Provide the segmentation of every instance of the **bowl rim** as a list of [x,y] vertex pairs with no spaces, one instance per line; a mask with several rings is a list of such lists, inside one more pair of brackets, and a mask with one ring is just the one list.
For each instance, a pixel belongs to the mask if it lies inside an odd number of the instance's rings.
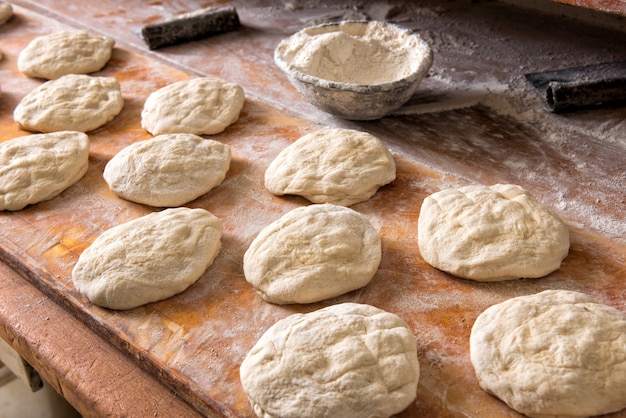
[[[423,78],[426,74],[432,64],[433,58],[433,52],[431,47],[420,35],[409,29],[396,24],[384,21],[372,20],[344,20],[336,22],[329,22],[316,25],[308,26],[282,40],[277,46],[274,51],[274,60],[278,67],[290,77],[297,79],[301,82],[332,90],[362,93],[370,93],[391,91],[406,87]],[[377,23],[401,32],[406,32],[410,36],[415,37],[424,48],[425,52],[424,57],[415,71],[405,77],[387,82],[374,84],[357,84],[345,83],[322,78],[308,74],[295,68],[282,57],[282,49],[292,37],[300,33],[313,29],[328,27],[337,27],[346,24],[353,24],[368,25]]]

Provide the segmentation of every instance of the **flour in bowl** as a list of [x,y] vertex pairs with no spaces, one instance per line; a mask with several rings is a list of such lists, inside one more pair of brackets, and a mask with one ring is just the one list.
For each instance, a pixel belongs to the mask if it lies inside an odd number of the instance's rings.
[[416,71],[423,59],[423,55],[428,53],[427,47],[408,31],[390,26],[381,22],[372,22],[368,25],[351,24],[347,22],[336,26],[334,30],[327,28],[305,30],[288,39],[284,51],[284,59],[296,69],[309,75],[332,81],[350,84],[371,85],[388,83],[407,77]]

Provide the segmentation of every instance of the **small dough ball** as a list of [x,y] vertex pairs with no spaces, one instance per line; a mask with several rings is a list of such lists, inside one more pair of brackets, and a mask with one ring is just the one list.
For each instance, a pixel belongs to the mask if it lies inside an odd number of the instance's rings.
[[145,103],[141,115],[141,125],[145,130],[154,135],[169,133],[187,133],[199,135],[220,133],[237,120],[245,100],[244,90],[238,85],[218,78],[194,78],[173,83],[150,94]]
[[86,74],[98,71],[103,68],[110,59],[115,42],[112,38],[78,30],[72,31],[62,31],[35,38],[19,53],[17,64],[18,70],[30,77],[35,77],[47,79],[55,79],[68,74]]
[[230,147],[217,141],[190,134],[163,134],[147,140],[137,142],[123,149],[108,162],[102,175],[112,191],[120,197],[138,203],[159,207],[169,207],[180,206],[191,201],[213,189],[223,181],[230,166],[231,156]]
[[257,416],[262,417],[304,418],[331,417],[354,418],[367,417],[388,417],[403,411],[415,400],[420,371],[415,337],[404,321],[397,316],[370,305],[351,303],[342,303],[305,314],[294,314],[279,321],[266,331],[246,356],[240,367],[240,377],[243,389],[250,401]]
[[215,216],[204,209],[183,208],[168,209],[150,214],[116,226],[104,232],[81,254],[72,272],[72,278],[75,288],[94,304],[117,310],[131,309],[148,303],[166,299],[183,291],[196,282],[216,258],[221,247],[222,222]]
[[303,136],[279,153],[265,172],[265,187],[272,193],[278,195],[292,194],[302,196],[314,203],[329,203],[346,206],[367,200],[373,196],[381,186],[392,182],[396,176],[395,162],[392,155],[379,139],[369,133],[339,128],[327,128]]
[[87,135],[81,132],[65,131],[46,134],[37,134],[20,137],[0,143],[0,210],[8,210],[13,211],[20,210],[30,204],[34,204],[53,198],[82,178],[88,169],[89,146],[90,142]]
[[0,25],[1,25],[7,22],[13,15],[13,10],[12,6],[8,3],[0,1]]
[[418,221],[418,244],[421,255],[428,264],[458,277],[480,281],[496,281],[523,278],[537,278],[542,277],[558,269],[569,250],[569,233],[567,227],[556,214],[535,199],[520,186],[508,184],[497,184],[492,186],[477,185],[445,190],[430,195],[423,202]]
[[470,335],[470,356],[481,388],[499,398],[517,411],[531,417],[563,416],[582,417],[611,413],[626,408],[626,315],[618,310],[598,302],[579,292],[560,290],[548,290],[532,295],[513,298],[485,310],[476,320]]
[[69,74],[54,80],[47,81],[26,95],[14,110],[13,118],[23,129],[38,132],[51,132],[67,130],[87,132],[97,129],[114,118],[122,110],[124,103],[119,83],[115,78],[105,77],[94,77],[86,75]]
[[263,229],[254,240],[244,255],[244,272],[246,280],[253,285],[261,297],[266,301],[279,304],[316,302],[340,295],[367,285],[376,272],[381,260],[381,240],[379,234],[365,217],[359,213],[346,207],[329,204],[319,204],[294,209]]

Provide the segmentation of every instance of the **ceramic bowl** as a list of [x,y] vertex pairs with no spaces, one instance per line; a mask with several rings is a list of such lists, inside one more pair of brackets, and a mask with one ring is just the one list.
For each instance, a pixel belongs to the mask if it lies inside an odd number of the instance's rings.
[[290,81],[308,102],[329,113],[349,120],[371,120],[380,118],[399,108],[411,98],[432,65],[433,53],[428,44],[418,35],[409,30],[396,25],[382,22],[344,21],[337,23],[324,24],[306,28],[281,41],[275,50],[274,59],[278,67],[285,72]]

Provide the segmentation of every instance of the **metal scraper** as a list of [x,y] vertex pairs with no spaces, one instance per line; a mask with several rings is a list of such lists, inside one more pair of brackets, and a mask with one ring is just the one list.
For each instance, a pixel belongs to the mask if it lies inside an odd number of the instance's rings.
[[545,99],[550,109],[557,114],[576,110],[607,106],[614,106],[626,103],[626,62],[611,62],[584,66],[525,74],[526,79],[537,89],[545,92]]

